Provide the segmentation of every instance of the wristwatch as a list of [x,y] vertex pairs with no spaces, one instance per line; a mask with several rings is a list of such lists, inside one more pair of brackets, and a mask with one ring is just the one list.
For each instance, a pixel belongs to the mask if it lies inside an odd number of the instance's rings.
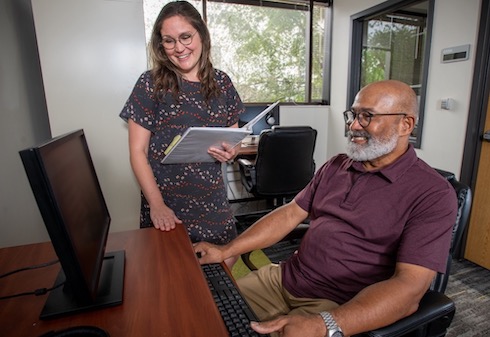
[[344,337],[344,335],[341,329],[337,324],[333,317],[329,312],[324,311],[319,313],[323,319],[325,324],[327,328],[327,333],[325,337]]

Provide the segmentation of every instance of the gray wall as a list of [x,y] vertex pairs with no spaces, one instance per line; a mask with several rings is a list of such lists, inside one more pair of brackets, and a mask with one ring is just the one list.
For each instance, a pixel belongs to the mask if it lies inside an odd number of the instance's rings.
[[0,0],[0,112],[1,116],[0,129],[0,148],[1,158],[0,181],[0,247],[39,241],[49,239],[38,211],[19,156],[18,151],[50,137],[50,130],[36,41],[30,0]]
[[139,215],[140,193],[129,163],[128,138],[127,124],[118,116],[137,79],[147,68],[147,57],[146,52],[142,0],[109,1],[103,0],[32,0],[32,7],[51,132],[55,136],[77,129],[84,130],[95,168],[111,217],[111,232],[139,228]]

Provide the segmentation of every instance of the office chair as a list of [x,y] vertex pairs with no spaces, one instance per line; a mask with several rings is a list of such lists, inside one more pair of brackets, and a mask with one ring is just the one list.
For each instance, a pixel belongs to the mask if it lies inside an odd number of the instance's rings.
[[259,198],[264,198],[273,202],[273,206],[277,206],[291,199],[306,186],[313,176],[315,171],[315,166],[313,155],[316,141],[317,131],[309,126],[294,126],[286,127],[274,126],[269,130],[264,130],[260,135],[257,153],[255,160],[243,159],[238,159],[242,184],[248,192]]
[[[454,188],[458,199],[458,211],[452,234],[452,239],[445,274],[438,273],[427,292],[421,300],[417,311],[411,315],[400,320],[388,326],[361,334],[356,337],[364,336],[375,337],[442,337],[446,335],[447,330],[451,323],[456,310],[454,302],[444,294],[449,278],[453,257],[458,259],[458,250],[462,246],[463,237],[469,218],[472,200],[472,193],[470,187],[458,181],[453,173],[444,170],[436,169],[439,173],[449,181]],[[242,255],[243,262],[252,270],[257,269],[251,261],[249,255]],[[307,228],[301,229],[304,233]],[[284,240],[290,239],[287,236]]]

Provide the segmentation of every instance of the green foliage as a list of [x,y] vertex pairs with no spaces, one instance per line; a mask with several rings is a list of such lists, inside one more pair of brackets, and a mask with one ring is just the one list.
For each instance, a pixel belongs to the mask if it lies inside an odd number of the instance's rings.
[[[298,88],[304,87],[305,59],[304,55],[305,45],[305,16],[303,12],[248,6],[228,6],[222,6],[222,11],[215,11],[208,16],[209,25],[213,38],[213,57],[217,65],[230,74],[243,100],[249,102],[263,102],[272,101],[282,98],[299,100],[304,100],[304,91],[298,95]],[[216,39],[217,34],[222,35],[220,39]]]
[[422,70],[421,66],[422,58],[423,34],[419,34],[419,29],[417,25],[394,23],[381,20],[370,20],[365,27],[367,31],[367,40],[363,44],[361,75],[361,86],[380,80],[387,79],[396,79],[409,84],[418,84],[421,82]]

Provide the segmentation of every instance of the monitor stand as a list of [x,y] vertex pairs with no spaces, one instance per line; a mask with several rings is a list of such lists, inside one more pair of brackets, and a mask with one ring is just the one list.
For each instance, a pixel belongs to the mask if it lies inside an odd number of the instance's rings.
[[[105,255],[102,265],[99,281],[99,285],[96,299],[92,302],[82,304],[74,300],[73,296],[66,292],[62,286],[52,290],[49,295],[44,307],[40,315],[40,319],[50,319],[86,311],[94,310],[110,306],[115,306],[121,304],[123,300],[124,277],[125,255],[125,251],[120,251],[110,252]],[[63,270],[61,270],[55,282],[55,285],[60,284],[65,281],[65,276]]]

